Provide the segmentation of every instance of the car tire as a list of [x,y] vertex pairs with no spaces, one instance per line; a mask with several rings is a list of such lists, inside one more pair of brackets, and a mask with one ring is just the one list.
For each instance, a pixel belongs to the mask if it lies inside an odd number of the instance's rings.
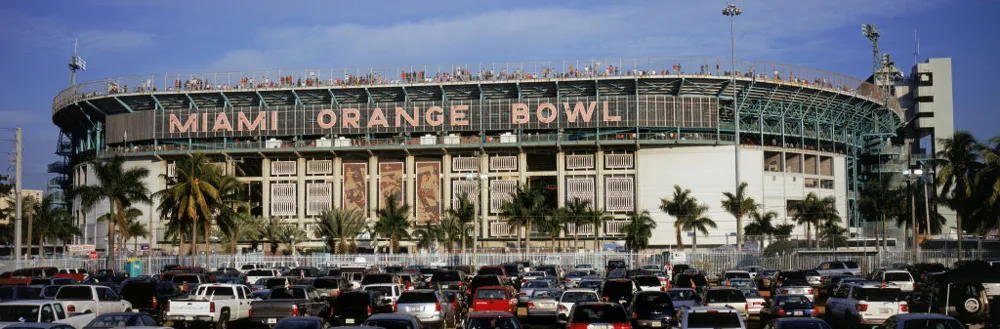
[[222,311],[222,312],[218,321],[213,325],[214,329],[228,329],[229,313],[229,311]]
[[956,305],[956,309],[959,314],[961,318],[970,319],[981,313],[983,309],[983,303],[977,298],[969,297],[962,300],[960,305]]

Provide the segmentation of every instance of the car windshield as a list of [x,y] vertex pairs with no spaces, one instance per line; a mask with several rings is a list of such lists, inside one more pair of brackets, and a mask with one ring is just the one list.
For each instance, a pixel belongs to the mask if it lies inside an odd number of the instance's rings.
[[782,283],[782,287],[806,286],[809,286],[809,283],[807,281],[799,279],[788,279]]
[[172,282],[177,283],[199,283],[200,281],[198,276],[194,275],[175,275],[171,280]]
[[440,272],[434,273],[432,277],[432,281],[461,281],[461,277],[457,271],[442,271]]
[[40,307],[35,305],[0,305],[0,322],[37,322],[39,310]]
[[708,286],[708,281],[704,276],[698,275],[683,275],[678,278],[676,286],[686,287],[691,286],[693,281],[693,284],[699,286]]
[[676,289],[672,290],[668,290],[667,292],[670,296],[671,300],[697,300],[697,295],[696,291],[692,290],[685,290]]
[[741,290],[746,298],[762,298],[761,294],[755,289],[743,289]]
[[892,302],[900,300],[902,294],[900,289],[896,288],[863,288],[860,292],[858,299],[874,302]]
[[546,288],[550,287],[550,283],[548,281],[536,280],[534,281],[529,281],[523,284],[521,288]]
[[[784,329],[832,329],[832,327],[824,321],[817,319],[805,321],[802,320],[798,321],[793,321],[782,323],[781,328]],[[933,327],[918,327],[921,329],[931,328]],[[934,329],[946,329],[944,328],[938,327]]]
[[388,296],[392,296],[392,287],[390,286],[367,286],[363,289],[366,291],[377,291],[382,292],[383,295]]
[[506,299],[506,291],[498,289],[480,289],[476,291],[476,295],[475,299],[482,300],[502,300]]
[[481,317],[470,317],[465,324],[465,328],[472,329],[520,329],[521,327],[516,319],[509,317],[495,317],[491,318]]
[[730,311],[730,312],[715,313],[703,312],[688,313],[686,325],[690,328],[742,328],[738,313]]
[[532,271],[525,274],[523,275],[526,277],[542,277],[546,276],[546,273],[541,271]]
[[914,319],[906,320],[903,324],[903,329],[924,329],[928,328],[941,329],[964,329],[964,326],[958,321],[954,319],[944,319],[936,318],[934,319]]
[[418,329],[420,328],[415,328],[412,321],[410,321],[399,319],[370,319],[365,321],[363,325],[366,326],[376,327],[386,329]]
[[894,282],[904,281],[908,282],[913,280],[909,273],[903,272],[888,272],[890,273],[885,273],[884,278],[885,281]]
[[619,306],[608,304],[592,304],[588,305],[576,305],[573,310],[571,322],[575,323],[625,323],[629,322],[624,310]]
[[38,287],[16,286],[8,286],[6,287],[0,287],[0,299],[4,300],[15,299],[42,299],[41,292],[42,294],[42,288]]
[[134,315],[130,314],[122,314],[104,314],[97,317],[93,319],[90,323],[85,326],[88,328],[120,328],[128,326],[133,324],[129,322]]
[[313,287],[319,289],[339,289],[339,280],[331,278],[320,278],[313,281]]
[[270,270],[251,270],[246,273],[246,276],[272,276],[275,274]]
[[581,288],[596,289],[599,289],[601,285],[601,281],[584,281],[579,284],[580,289]]
[[660,286],[661,284],[658,278],[657,277],[645,276],[641,276],[635,278],[636,283],[640,286]]
[[502,265],[507,273],[517,273],[519,272],[518,265],[516,264],[505,264],[507,265]]
[[602,291],[602,296],[631,296],[633,293],[633,283],[630,281],[609,281],[604,284]]
[[268,299],[306,299],[306,293],[304,289],[296,288],[273,288],[270,293]]
[[87,286],[65,286],[59,290],[56,296],[56,299],[61,300],[92,300],[93,298],[92,288]]
[[498,267],[484,267],[479,270],[478,274],[481,275],[504,275],[504,271],[502,268]]
[[807,276],[820,276],[820,274],[818,271],[814,270],[805,270],[804,273]]
[[717,290],[709,290],[706,294],[706,299],[707,303],[732,303],[745,302],[746,300],[745,296],[738,290],[732,289],[719,289]]
[[805,296],[797,295],[792,295],[790,296],[781,296],[777,297],[775,302],[778,306],[793,305],[806,305],[810,304],[809,300]]
[[575,277],[583,277],[588,275],[589,273],[585,271],[573,271],[566,274],[567,279],[568,278]]
[[598,301],[598,298],[596,294],[592,292],[566,292],[561,296],[561,301],[565,303],[572,303],[585,302]]
[[673,305],[669,295],[665,293],[660,292],[656,293],[647,293],[641,294],[636,297],[635,306],[636,308],[647,309],[653,308],[656,309],[669,308],[673,307]]
[[402,294],[398,300],[398,304],[413,303],[434,303],[438,302],[437,298],[434,293],[426,292],[408,292]]
[[724,274],[727,279],[740,278],[744,278],[748,279],[750,278],[750,274],[746,272],[729,272]]
[[234,289],[230,287],[214,286],[210,286],[205,289],[204,296],[212,296],[216,297],[223,296],[234,296]]
[[534,291],[531,297],[537,299],[551,298],[555,298],[557,297],[559,292],[558,291],[550,290],[538,290]]

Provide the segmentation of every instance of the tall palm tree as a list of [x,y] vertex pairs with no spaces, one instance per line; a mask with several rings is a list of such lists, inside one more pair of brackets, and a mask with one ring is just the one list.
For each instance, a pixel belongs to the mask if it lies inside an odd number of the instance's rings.
[[817,228],[817,240],[822,241],[826,247],[835,248],[838,246],[844,246],[847,241],[845,235],[848,230],[840,224],[841,220],[839,217],[830,217],[823,221]]
[[676,237],[676,243],[681,251],[684,249],[682,238],[682,233],[685,229],[685,222],[698,207],[696,199],[691,195],[691,189],[682,189],[679,185],[675,185],[672,199],[661,198],[661,203],[659,208],[664,212],[675,218],[674,226]]
[[633,211],[628,213],[629,222],[623,229],[626,235],[625,244],[625,249],[633,251],[640,251],[647,248],[653,231],[657,226],[656,222],[652,219],[649,210],[644,210],[637,212]]
[[[30,259],[32,255],[33,243],[35,235],[33,233],[33,224],[35,215],[34,214],[37,208],[40,207],[40,201],[32,196],[26,196],[22,198],[22,217],[27,223],[27,231],[25,236],[28,237],[27,242],[27,258]],[[40,244],[39,249],[40,254],[44,254]]]
[[895,186],[892,175],[882,174],[874,174],[863,176],[864,183],[859,190],[858,209],[859,212],[866,221],[876,223],[876,227],[882,227],[875,231],[880,231],[884,234],[884,225],[878,224],[890,220],[896,219],[908,221],[910,216],[906,198],[906,190]]
[[819,221],[814,213],[819,207],[817,204],[821,201],[815,193],[809,193],[804,200],[791,205],[791,208],[795,213],[792,220],[799,225],[804,225],[806,228],[806,233],[807,245],[812,246],[811,228],[819,224]]
[[468,226],[461,222],[455,217],[448,215],[443,218],[438,224],[438,231],[439,235],[438,238],[448,253],[452,253],[456,244],[466,240]]
[[531,229],[532,221],[540,218],[545,215],[544,202],[544,195],[538,188],[531,188],[526,184],[518,187],[511,195],[511,200],[505,203],[501,207],[501,217],[506,219],[508,225],[514,228],[518,231],[518,246],[521,246],[520,232],[524,229],[525,234],[526,250],[530,255],[531,235]]
[[261,234],[268,242],[268,244],[271,255],[276,255],[281,245],[287,238],[285,227],[289,225],[283,219],[276,217],[271,217],[267,219]]
[[743,243],[743,235],[739,228],[743,227],[742,221],[744,217],[755,212],[757,207],[756,201],[747,194],[746,190],[748,185],[747,182],[741,182],[735,193],[729,192],[723,192],[724,198],[721,202],[723,208],[730,214],[736,218],[737,231],[736,244],[738,249],[742,249]]
[[604,247],[599,245],[600,233],[600,229],[605,222],[615,219],[609,214],[603,210],[591,209],[587,214],[587,221],[585,222],[593,226],[593,234],[595,249],[594,251],[599,251]]
[[744,228],[744,234],[747,236],[754,237],[758,242],[760,251],[765,248],[764,243],[766,238],[768,245],[772,236],[775,232],[776,228],[773,223],[778,216],[777,212],[771,211],[763,212],[755,211],[750,214],[750,222]]
[[[130,237],[128,231],[130,223],[138,221],[138,218],[142,216],[143,212],[139,209],[132,207],[125,210],[125,225],[119,228],[119,240],[115,242],[123,248],[125,248],[127,241]],[[110,226],[114,221],[114,215],[109,213],[96,218],[99,222],[108,222]]]
[[260,216],[246,216],[238,218],[240,225],[236,226],[239,227],[235,236],[237,241],[230,242],[234,244],[232,248],[235,252],[236,248],[235,243],[241,240],[244,241],[249,241],[251,250],[256,252],[261,240],[265,238],[264,234],[268,221]]
[[787,241],[790,237],[795,228],[795,225],[785,223],[787,224],[780,224],[776,226],[772,235],[773,238],[778,241]]
[[360,213],[354,210],[336,209],[331,209],[321,213],[315,220],[317,224],[314,229],[315,236],[326,236],[325,242],[327,248],[335,253],[347,253],[348,247],[348,240],[354,240],[363,233],[365,226],[365,220]]
[[[176,219],[190,221],[192,230],[197,230],[200,224],[203,229],[205,243],[209,242],[211,223],[215,218],[223,199],[218,187],[225,179],[217,167],[211,164],[208,158],[203,153],[195,153],[189,157],[180,159],[175,162],[175,177],[168,180],[168,187],[156,193],[162,198],[172,198],[176,208]],[[190,249],[192,254],[197,254],[196,238],[192,238]],[[198,235],[192,231],[192,237]],[[208,260],[206,256],[205,263],[206,268]]]
[[565,228],[565,223],[566,217],[564,208],[559,208],[540,218],[537,224],[540,231],[549,237],[551,242],[555,244],[553,248],[557,248],[561,247],[558,239]]
[[697,232],[703,232],[701,233],[708,236],[708,228],[717,228],[717,224],[711,219],[704,215],[708,210],[708,205],[697,205],[688,212],[684,217],[686,217],[682,224],[682,228],[686,231],[692,231],[693,235],[692,242],[693,248],[697,250]]
[[37,228],[33,233],[35,239],[39,240],[39,246],[42,246],[46,240],[51,239],[60,242],[64,244],[73,237],[81,235],[80,229],[72,223],[72,217],[66,208],[56,206],[57,201],[55,195],[50,194],[45,196],[32,212],[32,221],[36,223]]
[[398,251],[400,239],[410,239],[409,230],[413,224],[408,220],[410,212],[410,206],[405,204],[400,204],[397,199],[396,195],[393,194],[386,197],[386,206],[376,212],[378,219],[375,225],[374,229],[379,235],[390,238],[390,255]]
[[565,204],[564,209],[564,221],[568,224],[573,224],[574,228],[573,236],[574,240],[573,246],[574,250],[579,248],[579,236],[580,226],[588,224],[588,213],[593,211],[590,201],[577,198],[574,198]]
[[416,238],[416,247],[418,250],[425,249],[429,252],[434,252],[436,242],[441,234],[439,227],[433,226],[429,223],[425,223],[425,225],[419,227],[414,230],[412,235]]
[[975,178],[975,189],[980,196],[978,199],[982,200],[977,210],[977,218],[980,223],[979,228],[981,234],[997,230],[1000,224],[995,214],[1000,213],[1000,136],[992,138],[987,144],[980,146],[981,167],[977,172]]
[[978,161],[980,145],[971,134],[965,131],[956,131],[952,137],[940,139],[942,148],[936,155],[935,164],[938,169],[938,182],[941,186],[941,195],[944,202],[948,207],[956,211],[958,246],[959,254],[963,253],[962,232],[964,231],[963,218],[971,215],[975,206],[970,201],[974,199],[973,188],[974,174],[981,165]]
[[[110,213],[114,215],[114,221],[108,227],[108,242],[114,244],[116,228],[120,229],[124,225],[126,218],[126,210],[135,204],[149,204],[151,201],[149,189],[145,185],[144,180],[149,174],[148,169],[142,167],[124,168],[125,158],[116,156],[108,161],[95,163],[93,167],[97,184],[78,186],[72,189],[68,194],[72,198],[79,197],[81,207],[85,212],[89,212],[96,206],[105,202],[109,204]],[[113,247],[109,245],[108,252],[109,263],[114,263]]]
[[475,205],[467,193],[462,192],[458,197],[456,206],[448,209],[446,213],[447,217],[451,217],[460,224],[462,230],[460,235],[461,239],[461,253],[465,254],[467,243],[468,232],[470,227],[476,219],[476,209]]
[[301,228],[293,223],[290,223],[283,225],[279,231],[280,233],[280,241],[285,244],[288,245],[288,249],[293,256],[296,254],[294,245],[296,241],[300,243],[305,242],[308,238],[307,233]]
[[149,236],[148,231],[145,224],[144,224],[137,218],[130,218],[127,222],[125,227],[122,232],[122,234],[125,238],[123,239],[133,239],[134,243],[134,247],[133,251],[137,253],[139,249],[138,242],[138,238],[145,238]]

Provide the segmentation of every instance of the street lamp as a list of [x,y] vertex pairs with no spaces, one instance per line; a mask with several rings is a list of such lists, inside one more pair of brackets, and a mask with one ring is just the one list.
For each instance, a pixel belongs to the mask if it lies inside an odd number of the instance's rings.
[[293,235],[291,235],[289,236],[290,240],[290,244],[291,254],[294,258],[295,254],[295,248],[294,244],[295,240],[295,236]]
[[215,236],[210,237],[210,238],[212,242],[213,252],[212,251],[213,258],[215,257],[217,250],[217,245],[219,241],[219,237]]
[[918,231],[916,221],[916,206],[914,193],[910,187],[911,183],[915,180],[920,179],[923,174],[923,170],[917,166],[911,166],[911,168],[905,169],[902,174],[907,178],[908,191],[911,207],[911,216],[912,232],[913,236],[911,246],[911,250],[916,254]]
[[[734,4],[728,4],[722,11],[723,15],[729,17],[731,25],[731,81],[730,85],[733,91],[734,126],[735,164],[735,191],[739,190],[741,184],[740,173],[740,109],[737,103],[736,72],[735,63],[735,22],[735,17],[742,14],[742,9]],[[739,231],[742,223],[739,215],[737,218],[737,233],[736,237],[738,250],[742,250],[742,235]],[[742,209],[737,209],[740,214]]]

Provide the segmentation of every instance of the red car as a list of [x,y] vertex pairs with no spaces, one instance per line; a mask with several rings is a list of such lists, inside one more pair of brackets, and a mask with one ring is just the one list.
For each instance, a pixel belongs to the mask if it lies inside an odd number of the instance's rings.
[[605,326],[609,326],[615,329],[631,329],[631,325],[630,320],[623,307],[619,303],[599,302],[585,302],[575,304],[568,318],[566,329],[588,329],[593,324],[599,324]]
[[517,313],[517,295],[511,287],[503,286],[486,286],[477,289],[469,312],[484,311],[495,311]]

